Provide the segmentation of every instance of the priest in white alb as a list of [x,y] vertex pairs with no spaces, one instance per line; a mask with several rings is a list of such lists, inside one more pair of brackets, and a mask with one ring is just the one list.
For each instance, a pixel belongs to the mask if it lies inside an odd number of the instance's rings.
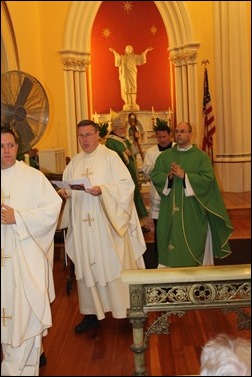
[[42,342],[42,336],[46,334],[48,328],[52,326],[50,303],[54,300],[55,296],[52,272],[53,252],[53,241],[62,201],[51,184],[42,172],[27,165],[22,161],[16,161],[18,145],[14,132],[8,127],[1,127],[1,337],[2,353],[1,376],[39,376],[39,364]]
[[121,282],[120,275],[123,269],[132,269],[145,268],[143,257],[146,247],[141,228],[134,203],[134,183],[129,172],[116,152],[112,151],[105,146],[99,143],[99,132],[96,124],[90,120],[83,120],[77,124],[77,135],[82,151],[73,157],[63,173],[63,180],[73,180],[88,177],[92,187],[84,191],[76,190],[59,190],[60,195],[66,199],[65,211],[68,213],[69,221],[65,245],[67,253],[74,264],[78,290],[79,306],[80,312],[85,315],[83,319],[75,328],[76,332],[81,333],[99,325],[106,312],[111,312],[114,318],[125,318],[127,309],[129,305],[129,287]]

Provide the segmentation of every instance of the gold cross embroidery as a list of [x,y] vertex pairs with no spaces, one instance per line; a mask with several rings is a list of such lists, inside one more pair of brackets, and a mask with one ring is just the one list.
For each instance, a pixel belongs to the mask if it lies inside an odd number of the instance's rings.
[[3,248],[2,250],[1,248],[1,266],[5,266],[5,259],[12,258],[8,255],[5,255],[4,252]]
[[176,193],[175,189],[175,185],[174,183],[173,193],[173,197],[172,201],[173,199],[172,210],[172,214],[173,216],[175,212],[178,211],[179,211],[179,207],[176,206],[175,197],[175,193]]
[[88,176],[93,174],[91,171],[90,173],[88,168],[87,168],[85,173],[82,174],[82,176],[86,176],[84,177],[88,178]]
[[91,226],[91,221],[94,221],[94,218],[93,220],[88,212],[87,218],[82,220],[84,221],[88,221],[89,226]]
[[171,252],[175,247],[173,245],[171,240],[168,247],[169,252]]
[[179,211],[179,208],[177,207],[175,202],[173,203],[172,214],[173,214],[177,211]]
[[5,203],[5,199],[10,199],[10,195],[4,195],[4,189],[1,189],[1,204],[4,204]]
[[8,316],[5,314],[5,310],[7,309],[3,308],[2,309],[2,313],[1,317],[3,326],[6,326],[6,319],[12,319],[12,316]]

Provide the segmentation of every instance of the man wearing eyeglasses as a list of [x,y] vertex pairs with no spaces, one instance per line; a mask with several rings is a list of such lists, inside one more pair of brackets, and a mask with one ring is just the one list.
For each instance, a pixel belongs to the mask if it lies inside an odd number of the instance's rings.
[[126,311],[129,306],[129,290],[127,285],[121,282],[120,274],[123,269],[130,269],[145,268],[143,257],[146,247],[134,204],[134,184],[127,169],[116,152],[112,151],[105,146],[99,143],[99,134],[97,124],[90,120],[83,120],[77,124],[77,135],[82,151],[72,158],[63,173],[63,180],[72,180],[86,177],[90,180],[91,188],[83,190],[67,190],[63,189],[59,191],[60,195],[67,200],[65,210],[69,218],[69,224],[65,243],[66,251],[74,264],[78,290],[79,308],[84,317],[80,323],[75,327],[75,332],[80,333],[87,331],[99,325],[99,320],[105,319],[105,312],[112,312],[113,318],[126,318]]
[[192,126],[185,122],[181,122],[176,127],[174,132],[176,145],[164,152],[157,158],[155,166],[151,175],[151,179],[161,198],[160,210],[157,227],[157,232],[159,267],[182,267],[214,264],[214,258],[224,258],[231,253],[230,246],[228,241],[233,231],[233,228],[217,183],[211,161],[207,154],[192,144]]

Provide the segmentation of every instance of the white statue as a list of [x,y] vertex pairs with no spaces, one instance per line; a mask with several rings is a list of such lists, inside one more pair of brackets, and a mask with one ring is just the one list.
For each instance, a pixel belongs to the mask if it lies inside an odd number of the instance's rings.
[[125,55],[121,55],[112,48],[108,50],[114,53],[115,59],[115,66],[119,68],[119,78],[121,85],[121,97],[125,103],[123,107],[123,111],[137,111],[141,108],[136,104],[137,86],[137,65],[141,65],[146,63],[146,58],[147,52],[151,51],[154,48],[150,47],[148,48],[139,55],[134,54],[133,46],[128,45],[125,49]]

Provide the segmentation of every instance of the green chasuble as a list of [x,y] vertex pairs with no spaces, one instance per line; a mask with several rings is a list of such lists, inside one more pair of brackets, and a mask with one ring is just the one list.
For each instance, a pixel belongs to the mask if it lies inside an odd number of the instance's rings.
[[[207,154],[193,145],[189,150],[178,150],[176,144],[175,146],[163,152],[158,156],[155,166],[151,175],[151,179],[161,198],[160,210],[157,228],[159,263],[171,267],[185,267],[201,265],[203,261],[208,227],[209,226],[211,231],[213,258],[222,258],[230,254],[230,246],[228,241],[233,231],[233,228],[217,183],[211,161]],[[185,195],[186,180],[176,176],[175,175],[169,192],[167,176],[170,171],[172,162],[176,162],[186,173],[193,191],[189,197]]]
[[111,133],[107,138],[105,144],[108,148],[113,150],[118,153],[121,158],[127,167],[135,184],[134,197],[134,201],[139,218],[143,218],[148,216],[148,213],[144,204],[140,191],[139,187],[136,167],[135,160],[131,152],[131,146],[130,141],[126,138],[122,138]]

